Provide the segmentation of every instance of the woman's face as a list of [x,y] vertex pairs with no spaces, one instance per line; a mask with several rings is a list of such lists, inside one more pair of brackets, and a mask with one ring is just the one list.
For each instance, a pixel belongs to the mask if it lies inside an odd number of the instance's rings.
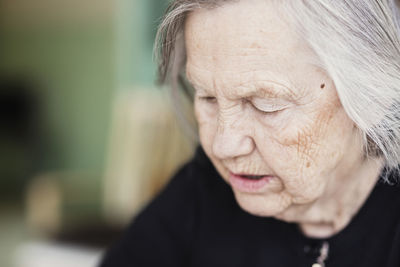
[[195,112],[199,127],[200,141],[205,151],[223,178],[232,188],[239,205],[250,213],[263,216],[273,216],[295,222],[302,212],[310,207],[319,199],[328,194],[335,194],[343,176],[362,158],[361,142],[357,130],[342,108],[334,84],[325,71],[310,63],[319,59],[282,19],[269,1],[246,0],[230,4],[211,10],[198,10],[189,15],[185,25],[185,38],[187,53],[187,77],[196,89],[195,104]]

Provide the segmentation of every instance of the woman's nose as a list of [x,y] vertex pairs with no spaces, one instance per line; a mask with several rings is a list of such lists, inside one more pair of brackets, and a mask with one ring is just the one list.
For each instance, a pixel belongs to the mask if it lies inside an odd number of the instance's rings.
[[254,150],[255,146],[252,135],[250,133],[250,128],[244,117],[237,119],[231,118],[229,119],[225,118],[221,118],[218,120],[218,124],[215,136],[213,142],[213,152],[215,156],[221,159],[225,159],[236,158],[242,156],[248,155]]

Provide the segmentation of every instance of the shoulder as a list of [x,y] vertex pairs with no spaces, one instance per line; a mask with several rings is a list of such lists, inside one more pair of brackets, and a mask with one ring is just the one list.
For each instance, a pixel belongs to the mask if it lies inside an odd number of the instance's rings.
[[399,248],[400,244],[400,181],[396,176],[395,179],[391,179],[392,183],[389,183],[382,180],[379,180],[377,184],[371,197],[373,199],[371,202],[371,208],[372,212],[370,214],[375,218],[371,218],[369,223],[374,224],[374,227],[371,227],[372,230],[375,226],[377,232],[385,232],[388,236],[392,236],[388,239],[394,238],[392,242],[396,243]]
[[[386,222],[392,224],[396,224],[400,227],[400,178],[398,173],[392,173],[387,177],[385,168],[381,174],[380,178],[377,183],[375,187],[371,193],[369,198],[370,198],[369,202],[371,207],[371,215],[374,215],[375,219],[382,222]],[[382,178],[386,177],[386,179]],[[393,227],[390,228],[393,229]]]
[[206,156],[200,146],[196,151],[192,159],[180,168],[161,191],[155,197],[148,205],[143,208],[133,220],[136,227],[143,223],[147,225],[149,220],[161,223],[166,227],[176,228],[175,225],[185,222],[187,228],[192,227],[190,221],[195,219],[199,208],[199,204],[207,193],[207,188],[219,182],[213,176],[217,175],[211,163]]
[[388,266],[400,266],[400,258],[399,254],[400,250],[400,178],[398,174],[394,174],[397,176],[392,179],[393,183],[389,184],[386,182],[380,181],[377,185],[377,190],[379,193],[381,201],[379,203],[379,207],[375,207],[380,210],[379,215],[377,219],[378,221],[376,226],[374,232],[383,232],[387,234],[381,239],[386,242],[381,246],[387,246],[387,255]]
[[[392,215],[400,219],[400,175],[397,171],[392,173],[388,176],[386,176],[384,169],[381,176],[374,189],[377,200],[378,198],[377,205],[381,206],[382,211],[392,212]],[[385,180],[383,177],[387,177]]]
[[192,159],[180,168],[166,185],[162,191],[139,213],[138,217],[155,213],[162,217],[169,217],[176,218],[176,216],[182,217],[189,214],[185,214],[182,212],[191,212],[199,207],[197,206],[198,202],[201,202],[210,195],[210,191],[216,190],[225,192],[228,187],[219,175],[201,147],[198,147]]
[[185,260],[191,252],[191,246],[197,233],[196,229],[201,222],[201,218],[207,209],[214,208],[212,196],[218,195],[224,198],[229,191],[228,187],[218,174],[200,146],[191,160],[179,169],[160,193],[135,216],[120,240],[106,254],[102,266],[129,266],[133,265],[142,266],[185,266]]

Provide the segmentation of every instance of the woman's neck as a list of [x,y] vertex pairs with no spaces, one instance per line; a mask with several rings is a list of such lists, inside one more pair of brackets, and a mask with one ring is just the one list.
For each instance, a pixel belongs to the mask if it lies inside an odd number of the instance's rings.
[[383,164],[383,159],[376,160],[366,159],[357,166],[353,166],[352,170],[341,173],[339,171],[335,178],[331,180],[327,188],[331,188],[332,190],[325,192],[324,196],[319,199],[305,211],[303,218],[305,218],[304,222],[299,222],[299,226],[302,232],[308,237],[321,238],[326,238],[335,235],[346,227],[350,222],[354,216],[361,208],[372,191],[379,177]]

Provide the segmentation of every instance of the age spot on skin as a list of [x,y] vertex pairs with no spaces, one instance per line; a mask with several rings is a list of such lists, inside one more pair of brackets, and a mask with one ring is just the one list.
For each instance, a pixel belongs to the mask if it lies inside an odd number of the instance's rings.
[[311,164],[310,162],[307,162],[306,167],[309,168]]

